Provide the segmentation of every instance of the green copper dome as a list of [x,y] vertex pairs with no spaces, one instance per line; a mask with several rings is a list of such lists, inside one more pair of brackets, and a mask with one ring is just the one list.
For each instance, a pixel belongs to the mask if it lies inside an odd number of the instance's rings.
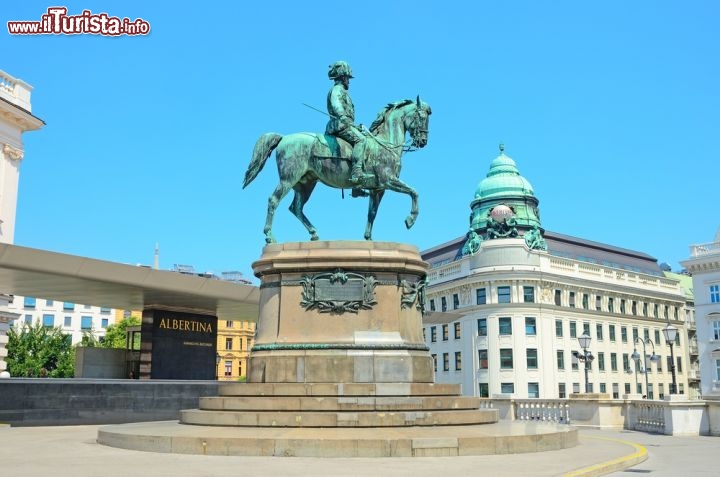
[[513,217],[519,230],[526,230],[536,226],[541,228],[538,205],[539,201],[535,196],[531,185],[519,172],[514,160],[505,154],[504,145],[500,144],[500,153],[491,163],[489,171],[484,179],[479,183],[470,206],[472,210],[470,228],[480,233],[486,230],[488,216],[497,207],[506,207],[512,210]]
[[476,190],[475,195],[475,199],[488,199],[509,196],[535,196],[531,185],[519,172],[513,159],[504,154],[504,148],[501,144],[500,151],[500,155],[495,158],[490,165],[490,169],[486,177],[481,181]]

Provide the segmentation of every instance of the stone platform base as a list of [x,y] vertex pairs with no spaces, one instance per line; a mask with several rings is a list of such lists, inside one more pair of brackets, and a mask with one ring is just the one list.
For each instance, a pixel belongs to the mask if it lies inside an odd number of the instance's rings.
[[221,427],[184,425],[174,422],[137,423],[102,427],[98,434],[98,443],[119,448],[164,453],[250,456],[345,457],[406,457],[508,454],[557,450],[573,447],[578,444],[577,430],[570,426],[539,423],[524,423],[515,421],[481,425],[459,426],[354,428]]
[[121,448],[161,452],[224,455],[334,457],[388,457],[473,455],[543,451],[571,447],[577,444],[577,431],[569,426],[531,423],[498,423],[497,409],[481,409],[479,398],[461,396],[457,385],[423,383],[243,383],[219,387],[219,396],[199,398],[199,409],[181,411],[181,422],[130,424],[100,428],[98,443]]

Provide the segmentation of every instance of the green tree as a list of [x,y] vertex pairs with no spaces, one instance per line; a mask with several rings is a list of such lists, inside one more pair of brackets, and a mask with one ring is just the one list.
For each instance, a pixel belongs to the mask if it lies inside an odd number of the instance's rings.
[[24,325],[19,331],[11,327],[8,333],[7,355],[8,370],[12,376],[37,377],[44,375],[51,377],[74,377],[74,351],[71,340],[71,336],[63,333],[60,327],[51,328],[42,326],[39,322],[34,325]]
[[138,326],[142,323],[139,318],[130,316],[112,325],[108,326],[103,340],[100,344],[101,347],[108,348],[126,348],[126,339],[127,327],[132,326]]

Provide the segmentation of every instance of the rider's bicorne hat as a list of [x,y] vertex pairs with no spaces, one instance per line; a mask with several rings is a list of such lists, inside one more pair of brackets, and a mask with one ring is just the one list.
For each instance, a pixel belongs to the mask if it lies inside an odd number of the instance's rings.
[[354,78],[350,65],[344,61],[338,61],[329,66],[328,77],[333,80],[343,76],[346,76],[350,78]]

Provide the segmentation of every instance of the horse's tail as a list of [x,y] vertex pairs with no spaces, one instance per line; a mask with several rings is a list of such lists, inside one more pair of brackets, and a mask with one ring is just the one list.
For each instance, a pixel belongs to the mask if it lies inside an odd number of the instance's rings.
[[282,138],[282,135],[275,133],[265,133],[257,141],[254,148],[251,162],[245,175],[243,189],[249,185],[257,176],[261,171],[272,152],[277,146]]

